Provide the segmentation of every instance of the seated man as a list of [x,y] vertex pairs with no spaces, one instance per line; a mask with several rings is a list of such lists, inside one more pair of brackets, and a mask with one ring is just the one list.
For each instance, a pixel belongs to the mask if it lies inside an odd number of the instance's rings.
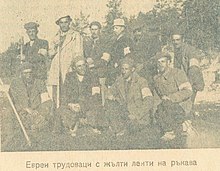
[[98,120],[104,112],[102,112],[101,103],[100,88],[99,81],[98,77],[89,73],[87,66],[84,60],[79,60],[72,65],[73,72],[69,72],[66,77],[63,88],[61,98],[62,98],[61,102],[61,107],[57,109],[57,113],[61,120],[61,124],[64,129],[64,131],[68,133],[73,136],[76,136],[76,132],[78,128],[79,124],[87,124],[92,127],[94,132],[99,133],[101,132],[97,129],[102,126],[102,122],[99,122]]
[[[153,98],[150,90],[149,90],[147,81],[143,78],[138,75],[135,71],[135,64],[132,58],[132,54],[127,54],[125,58],[121,60],[121,76],[118,77],[116,81],[111,88],[112,97],[108,98],[118,103],[121,107],[121,115],[128,115],[123,117],[119,115],[113,118],[110,117],[110,123],[119,122],[117,123],[122,125],[116,131],[116,135],[122,135],[126,125],[130,127],[129,132],[135,132],[141,129],[141,128],[149,126],[150,122],[151,122],[150,117],[151,110],[153,105]],[[121,124],[124,123],[124,125]],[[127,117],[127,122],[126,120]]]
[[191,97],[192,93],[192,88],[189,82],[185,73],[179,69],[174,68],[170,68],[171,56],[165,53],[156,53],[155,60],[157,63],[158,74],[154,78],[155,89],[158,96],[160,97],[161,101],[158,106],[155,116],[156,120],[160,127],[163,135],[161,139],[167,142],[171,140],[178,139],[178,135],[183,131],[182,125],[189,115],[192,105]]
[[36,139],[40,137],[39,135],[49,131],[50,126],[49,123],[51,118],[50,111],[51,113],[52,102],[49,96],[47,91],[46,86],[43,80],[35,79],[34,77],[32,64],[26,62],[21,65],[21,77],[19,77],[12,81],[9,91],[9,93],[13,101],[15,107],[27,132],[31,137],[29,138],[33,141],[37,141],[38,140]]

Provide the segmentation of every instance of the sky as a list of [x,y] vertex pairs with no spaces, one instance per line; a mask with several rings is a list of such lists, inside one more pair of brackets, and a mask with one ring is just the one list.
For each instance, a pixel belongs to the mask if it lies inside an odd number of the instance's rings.
[[[0,20],[1,24],[0,31],[0,52],[5,51],[10,44],[10,42],[17,41],[19,37],[24,36],[26,42],[28,40],[27,36],[23,27],[24,24],[30,21],[34,21],[40,24],[38,37],[51,41],[56,33],[58,29],[57,25],[55,23],[56,19],[62,16],[69,15],[73,18],[79,16],[81,10],[85,15],[90,15],[89,20],[90,22],[96,20],[100,21],[103,24],[105,20],[104,17],[106,14],[108,9],[106,6],[108,0],[0,0],[0,13],[1,15]],[[140,11],[145,12],[149,11],[153,6],[156,0],[122,0],[122,10],[125,16],[137,15]]]

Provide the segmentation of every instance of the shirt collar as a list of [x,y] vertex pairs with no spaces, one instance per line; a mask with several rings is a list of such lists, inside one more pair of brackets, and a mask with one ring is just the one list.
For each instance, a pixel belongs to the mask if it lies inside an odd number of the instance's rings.
[[82,82],[84,78],[84,76],[77,74],[76,74],[79,81]]

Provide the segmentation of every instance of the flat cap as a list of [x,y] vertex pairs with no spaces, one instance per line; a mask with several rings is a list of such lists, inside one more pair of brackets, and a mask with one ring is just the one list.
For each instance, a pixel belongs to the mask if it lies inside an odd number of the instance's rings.
[[114,26],[124,26],[125,28],[125,23],[124,19],[118,18],[114,20],[113,25]]
[[161,58],[167,57],[166,58],[171,61],[171,55],[169,53],[163,52],[157,52],[155,56],[152,58],[156,61],[157,61]]
[[96,21],[94,21],[90,23],[89,28],[90,28],[94,25],[98,26],[99,29],[101,29],[101,26],[100,22]]
[[29,22],[25,24],[24,27],[26,30],[31,29],[37,29],[39,26],[39,24],[35,22]]
[[56,21],[55,23],[58,25],[59,25],[60,20],[64,18],[67,18],[69,21],[70,23],[72,20],[72,18],[68,15],[61,17],[57,20]]

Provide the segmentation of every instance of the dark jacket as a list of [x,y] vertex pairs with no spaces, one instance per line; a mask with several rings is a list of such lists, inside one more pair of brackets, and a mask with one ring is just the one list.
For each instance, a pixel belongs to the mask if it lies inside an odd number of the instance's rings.
[[82,82],[79,82],[77,75],[75,72],[70,72],[66,75],[66,79],[63,86],[61,104],[65,106],[69,104],[70,103],[79,103],[83,111],[87,111],[89,109],[90,105],[90,103],[89,103],[92,97],[92,91],[93,87],[100,87],[98,77],[88,72],[87,73],[84,77]]
[[48,51],[48,42],[47,40],[39,39],[37,38],[34,42],[32,46],[30,46],[30,42],[26,43],[24,47],[24,49],[25,61],[29,62],[33,64],[36,75],[34,76],[39,79],[46,80],[47,76],[47,64],[48,60],[47,56],[44,56],[41,54],[39,52],[40,49],[46,49],[44,50]]
[[123,33],[119,38],[117,38],[112,46],[111,54],[114,62],[117,63],[119,63],[120,59],[123,59],[124,57],[124,49],[128,47],[130,48],[130,51],[133,51],[133,47],[134,45],[133,41],[127,34]]
[[201,62],[202,55],[197,49],[192,46],[185,43],[184,42],[179,50],[174,50],[174,67],[180,69],[184,71],[188,77],[189,80],[192,86],[193,90],[197,91],[201,91],[204,89],[205,83],[204,85],[204,80],[202,72],[199,66],[200,60]]

